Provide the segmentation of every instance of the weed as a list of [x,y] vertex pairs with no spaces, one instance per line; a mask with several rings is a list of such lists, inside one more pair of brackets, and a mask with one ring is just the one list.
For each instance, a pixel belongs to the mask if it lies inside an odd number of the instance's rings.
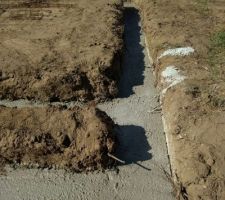
[[223,31],[217,32],[212,38],[211,40],[213,45],[217,47],[224,48],[225,48],[225,30]]
[[209,11],[209,5],[208,7],[209,0],[196,0],[196,5],[199,12],[203,15],[208,15]]
[[173,189],[172,195],[173,194],[176,200],[188,200],[188,195],[186,191],[186,189],[180,181],[176,173],[175,172],[174,177],[169,173],[165,170],[163,166],[158,166],[160,170],[164,173],[166,179],[170,182]]
[[210,65],[213,78],[214,79],[220,79],[225,80],[225,30],[221,31],[220,31],[212,35],[211,39],[210,40],[210,46],[208,56],[209,63]]

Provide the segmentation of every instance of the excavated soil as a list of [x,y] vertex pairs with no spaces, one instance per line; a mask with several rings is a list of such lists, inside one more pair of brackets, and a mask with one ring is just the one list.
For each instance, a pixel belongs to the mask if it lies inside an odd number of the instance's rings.
[[0,7],[0,99],[8,99],[13,100],[20,99],[24,99],[46,101],[68,101],[72,100],[87,101],[93,100],[100,101],[117,96],[117,84],[120,68],[120,58],[122,46],[122,5],[120,0],[96,0],[92,3],[88,0],[61,1],[49,0],[9,0],[1,0]]
[[[225,148],[224,144],[225,116],[225,86],[224,82],[225,66],[225,0],[179,0],[175,1],[161,0],[154,1],[142,0],[133,0],[138,6],[141,12],[143,28],[146,35],[146,41],[153,59],[154,70],[158,87],[162,90],[161,99],[165,129],[167,138],[173,174],[175,178],[178,192],[176,196],[180,199],[201,200],[212,200],[225,199]],[[96,0],[91,3],[87,0],[61,1],[11,1],[1,0],[0,7],[0,98],[12,100],[23,99],[44,101],[65,101],[78,100],[84,102],[94,100],[99,102],[116,96],[118,92],[117,85],[120,68],[120,57],[122,46],[122,2],[118,0]],[[77,108],[52,107],[34,108],[9,108],[0,106],[0,163],[20,164],[28,166],[67,168],[77,171],[104,168],[112,163],[107,153],[114,153],[115,141],[112,133],[113,123],[104,113],[91,107]],[[192,51],[187,54],[187,49]],[[181,47],[183,52],[179,53]]]
[[[147,40],[153,59],[157,84],[163,91],[161,97],[166,132],[168,140],[169,153],[173,171],[179,190],[177,197],[181,199],[200,200],[212,200],[225,199],[225,159],[224,155],[225,151],[225,147],[224,143],[225,139],[225,95],[224,75],[225,63],[225,31],[224,27],[225,21],[225,0],[204,1],[192,0],[188,1],[182,0],[173,1],[163,0],[152,1],[142,0],[143,1],[135,0],[141,12],[145,32],[147,36]],[[175,55],[175,50],[180,47],[189,47],[195,49],[188,55]],[[163,53],[169,49],[171,53]]]
[[[0,176],[0,199],[18,200],[18,198],[22,199],[55,200],[97,200],[111,200],[128,200],[148,199],[157,200],[170,200],[174,199],[171,193],[172,189],[170,181],[166,178],[166,174],[170,173],[170,166],[168,161],[165,137],[160,113],[151,113],[151,110],[160,105],[157,96],[157,91],[153,85],[154,79],[145,46],[144,34],[141,30],[140,18],[137,10],[133,8],[125,8],[124,19],[125,30],[124,33],[124,44],[126,47],[120,82],[120,87],[119,98],[99,104],[98,107],[103,110],[117,123],[115,131],[119,144],[114,155],[125,162],[125,164],[118,166],[117,170],[108,170],[104,172],[98,171],[86,174],[75,174],[67,173],[63,170],[43,170],[33,169],[27,170],[23,169],[19,169],[15,171],[10,168],[6,168],[7,172],[7,176]],[[24,101],[19,105],[24,107]],[[13,106],[13,103],[4,105]]]
[[113,153],[115,146],[115,139],[113,133],[114,124],[110,118],[103,112],[92,107],[82,109],[77,107],[66,109],[62,107],[24,108],[9,108],[1,106],[0,111],[0,156],[1,164],[11,164],[24,166],[28,167],[53,168],[69,169],[78,172],[84,170],[91,170],[105,168],[112,164],[112,161],[108,158],[108,153]]
[[[117,84],[120,70],[120,58],[123,46],[122,35],[123,30],[122,21],[122,2],[118,0],[96,0],[92,3],[88,0],[0,0],[0,99],[4,106],[13,105],[13,107],[0,106],[0,162],[2,166],[9,164],[30,167],[41,167],[70,169],[77,172],[105,168],[113,164],[108,153],[113,153],[115,146],[115,140],[113,134],[113,121],[104,113],[95,109],[95,103],[90,103],[90,101],[98,102],[115,97],[118,92]],[[67,108],[71,101],[81,103],[82,109],[73,105]],[[54,106],[49,102],[57,102],[58,106]],[[22,107],[19,102],[24,102]]]

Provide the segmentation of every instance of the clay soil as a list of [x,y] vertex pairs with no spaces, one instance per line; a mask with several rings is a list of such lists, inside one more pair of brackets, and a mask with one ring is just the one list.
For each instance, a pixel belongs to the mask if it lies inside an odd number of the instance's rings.
[[[24,106],[20,108],[15,103],[13,108],[0,106],[0,161],[2,165],[9,164],[30,167],[41,167],[70,169],[76,171],[100,169],[105,168],[112,164],[111,160],[108,154],[113,152],[115,145],[115,140],[113,134],[113,122],[102,112],[95,109],[94,102],[89,106],[90,101],[99,102],[116,96],[120,69],[120,58],[122,50],[122,34],[123,30],[122,21],[122,4],[120,0],[96,0],[92,2],[88,0],[59,1],[55,0],[0,0],[0,100],[11,102],[19,99],[37,101],[44,106]],[[84,103],[81,107],[66,108],[66,101],[78,101]],[[49,102],[57,102],[61,102],[64,107],[52,107]]]
[[68,101],[72,100],[87,101],[94,100],[99,101],[111,98],[117,95],[117,83],[120,67],[120,57],[122,46],[122,25],[121,27],[122,14],[121,9],[122,5],[120,0],[113,1],[103,0],[97,0],[91,3],[87,0],[62,1],[50,0],[41,1],[35,0],[17,0],[13,1],[1,0],[0,7],[0,99],[8,99],[13,100],[20,99],[24,99],[46,101]]
[[[177,197],[181,199],[202,200],[220,200],[225,199],[225,159],[224,155],[225,151],[225,86],[224,82],[225,64],[225,0],[220,0],[208,1],[192,0],[188,1],[184,0],[171,1],[165,0],[149,1],[147,0],[137,1],[136,2],[142,14],[142,20],[154,63],[155,73],[158,80],[156,84],[163,89],[161,73],[166,67],[172,65],[179,69],[182,75],[186,75],[186,80],[172,88],[169,89],[162,99],[163,112],[167,127],[167,132],[169,140],[170,155],[173,173],[176,180],[178,190]],[[195,53],[185,57],[168,56],[161,59],[157,59],[165,50],[177,48],[178,47],[191,47],[195,49]]]

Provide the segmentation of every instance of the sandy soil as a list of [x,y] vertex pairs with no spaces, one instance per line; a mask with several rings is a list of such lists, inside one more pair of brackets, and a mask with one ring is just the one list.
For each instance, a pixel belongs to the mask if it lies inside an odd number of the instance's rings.
[[224,99],[225,89],[224,85],[225,53],[225,34],[224,30],[225,18],[225,1],[201,1],[193,0],[189,1],[181,0],[175,1],[161,0],[153,1],[141,0],[143,1],[136,0],[142,13],[142,19],[147,37],[148,44],[154,61],[155,74],[157,78],[156,84],[160,87],[162,91],[161,95],[166,133],[169,145],[170,158],[173,170],[178,186],[178,198],[195,200],[200,199],[208,200],[225,199],[225,160],[224,155],[225,149],[224,142],[225,118]]
[[122,46],[122,27],[121,23],[122,13],[121,11],[122,5],[120,0],[96,0],[93,4],[88,0],[76,0],[72,1],[66,0],[57,1],[53,0],[37,1],[25,0],[15,1],[1,0],[0,5],[0,22],[1,26],[0,33],[0,99],[11,99],[9,100],[23,99],[47,101],[67,101],[74,100],[85,101],[94,100],[98,101],[113,97],[117,95],[117,82],[119,74],[120,64],[120,57]]

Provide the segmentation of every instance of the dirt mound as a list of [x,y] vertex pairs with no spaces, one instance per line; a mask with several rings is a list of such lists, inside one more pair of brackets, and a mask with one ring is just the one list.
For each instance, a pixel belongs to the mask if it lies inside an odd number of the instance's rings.
[[225,54],[225,32],[224,28],[225,20],[224,16],[225,6],[224,2],[220,1],[202,1],[192,0],[188,1],[182,0],[173,1],[163,0],[152,1],[144,0],[134,0],[140,7],[142,18],[147,39],[154,62],[155,71],[158,86],[162,89],[162,104],[165,124],[169,145],[169,149],[173,172],[179,186],[179,191],[178,196],[182,199],[198,200],[202,199],[207,200],[225,199],[225,175],[224,170],[225,166],[224,151],[224,132],[225,126],[224,122],[225,110],[224,98],[225,90],[224,84]]
[[107,154],[114,151],[115,141],[113,134],[113,121],[102,112],[84,104],[82,109],[77,107],[72,108],[56,107],[49,106],[49,102],[71,103],[71,101],[86,102],[94,101],[98,102],[117,96],[117,85],[120,69],[120,56],[123,47],[122,36],[123,29],[122,22],[122,0],[96,0],[92,3],[88,0],[68,0],[64,1],[58,0],[1,0],[0,8],[0,100],[35,100],[33,102],[43,103],[43,107],[38,107],[26,105],[22,108],[14,108],[0,107],[0,163],[19,164],[30,167],[51,167],[67,169],[78,171],[105,168],[112,163]]
[[[171,144],[173,147],[173,165],[175,174],[178,176],[178,183],[181,185],[189,199],[208,199],[212,200],[217,199],[224,199],[225,178],[224,169],[225,164],[224,155],[225,150],[224,143],[224,129],[225,111],[219,107],[214,107],[214,103],[209,96],[208,92],[205,93],[203,88],[199,88],[200,93],[196,92],[196,86],[190,91],[190,84],[182,87],[177,87],[176,91],[174,91],[166,98],[164,103],[171,106],[164,107],[165,118],[170,121],[169,133],[172,137]],[[194,84],[199,86],[199,82]]]
[[92,107],[82,109],[77,107],[66,109],[62,107],[36,108],[14,108],[0,107],[0,163],[9,164],[19,164],[28,167],[39,167],[43,168],[48,167],[60,168],[73,170],[77,172],[85,170],[91,170],[105,168],[112,164],[112,160],[108,157],[108,153],[113,153],[115,146],[115,139],[113,133],[114,124],[110,118],[104,113]]
[[46,1],[10,1],[2,0],[0,3],[0,22],[1,26],[0,33],[0,99],[8,99],[12,100],[21,99],[28,99],[44,101],[69,101],[73,100],[86,101],[94,100],[99,101],[117,96],[117,84],[120,68],[120,55],[122,51],[122,4],[120,0],[97,0],[92,3],[88,0],[60,1],[56,1],[50,0]]

